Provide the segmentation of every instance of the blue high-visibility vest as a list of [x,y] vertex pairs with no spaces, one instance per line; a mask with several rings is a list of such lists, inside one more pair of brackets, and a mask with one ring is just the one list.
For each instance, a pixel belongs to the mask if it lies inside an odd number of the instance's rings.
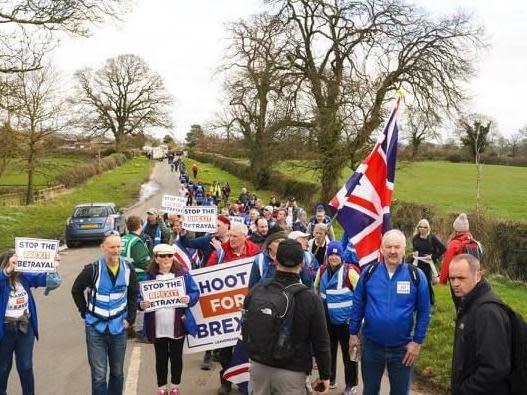
[[103,258],[100,258],[98,263],[95,284],[88,294],[88,310],[85,317],[85,324],[94,326],[96,330],[102,333],[108,329],[112,335],[120,333],[124,330],[124,320],[127,316],[127,294],[130,277],[131,268],[124,258],[120,258],[119,263],[119,270],[114,284],[111,279],[109,270]]
[[342,264],[338,271],[329,278],[329,269],[325,270],[320,280],[319,292],[322,299],[327,308],[330,322],[335,325],[343,324],[349,322],[351,314],[353,293],[346,284],[345,279],[345,265]]

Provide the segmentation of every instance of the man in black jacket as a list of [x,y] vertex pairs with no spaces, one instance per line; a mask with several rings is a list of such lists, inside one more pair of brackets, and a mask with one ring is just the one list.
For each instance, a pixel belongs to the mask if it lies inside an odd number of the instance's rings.
[[507,395],[511,394],[508,381],[511,369],[511,326],[508,314],[501,305],[501,301],[491,290],[489,283],[482,278],[480,263],[477,258],[469,254],[460,254],[452,259],[449,269],[449,277],[453,295],[458,305],[457,312],[452,367],[452,378],[451,389],[453,395]]
[[[314,353],[318,366],[319,378],[315,384],[323,387],[316,393],[327,394],[329,390],[330,367],[330,345],[323,305],[318,297],[310,289],[297,293],[294,297],[295,304],[292,327],[290,337],[295,342],[296,352],[289,358],[263,363],[251,357],[250,378],[251,395],[286,394],[290,395],[305,394],[306,375],[310,373],[312,365],[312,352]],[[304,256],[304,251],[297,241],[290,239],[286,239],[278,245],[276,257],[276,272],[273,281],[279,283],[284,288],[300,282],[299,273],[302,268]],[[244,309],[248,310],[251,303],[251,298],[260,287],[256,286],[249,294],[245,300]],[[252,337],[265,336],[265,334],[253,333]]]

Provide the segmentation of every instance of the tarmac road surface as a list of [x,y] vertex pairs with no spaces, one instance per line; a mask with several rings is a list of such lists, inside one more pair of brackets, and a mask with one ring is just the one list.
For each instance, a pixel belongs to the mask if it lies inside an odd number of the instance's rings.
[[[91,394],[90,371],[87,359],[84,329],[84,324],[75,306],[70,293],[73,282],[83,266],[95,260],[100,252],[98,245],[86,245],[81,247],[63,250],[60,271],[63,278],[62,286],[45,297],[41,289],[33,290],[38,310],[40,341],[36,342],[34,350],[34,366],[37,395],[67,395],[74,394],[87,395]],[[140,343],[134,340],[129,340],[127,349],[125,365],[125,395],[142,395],[155,394],[156,387],[154,350],[152,345]],[[199,367],[203,354],[184,355],[184,367],[181,388],[182,394],[205,395],[215,395],[219,384],[219,364],[215,362],[211,371],[202,371]],[[136,214],[144,217],[148,207],[160,207],[162,194],[178,194],[179,182],[176,173],[171,173],[168,165],[164,162],[157,163],[151,177],[159,186],[159,190],[147,199],[136,203],[126,211],[126,215]],[[8,395],[22,394],[14,363],[8,386]],[[344,383],[342,364],[339,356],[338,389],[332,390],[331,394],[340,394]],[[385,377],[381,394],[388,394],[388,385]],[[422,395],[426,394],[412,389],[411,394]],[[231,394],[238,394],[238,390],[233,390]]]

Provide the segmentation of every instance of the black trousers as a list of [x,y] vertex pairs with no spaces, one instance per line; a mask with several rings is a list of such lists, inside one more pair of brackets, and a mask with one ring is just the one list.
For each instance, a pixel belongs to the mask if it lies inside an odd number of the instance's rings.
[[345,382],[347,386],[356,386],[358,382],[358,363],[350,360],[349,351],[349,326],[346,324],[335,325],[328,322],[328,330],[330,339],[331,359],[331,371],[330,382],[334,383],[336,379],[337,358],[338,346],[340,342],[344,367],[345,377]]
[[218,359],[222,367],[219,374],[220,374],[220,381],[221,383],[225,383],[228,381],[223,378],[223,375],[228,365],[232,358],[233,352],[234,347],[224,347],[226,348],[222,348],[218,349]]
[[184,342],[184,338],[179,339],[161,338],[156,338],[154,343],[156,363],[156,367],[157,383],[159,387],[167,384],[168,368],[168,363],[170,358],[171,374],[171,383],[175,385],[180,384],[183,365],[182,357],[182,353]]
[[435,304],[435,296],[433,287],[432,282],[432,270],[429,263],[423,262],[419,260],[418,263],[417,267],[423,271],[427,279],[428,286],[430,299],[430,302],[432,306]]

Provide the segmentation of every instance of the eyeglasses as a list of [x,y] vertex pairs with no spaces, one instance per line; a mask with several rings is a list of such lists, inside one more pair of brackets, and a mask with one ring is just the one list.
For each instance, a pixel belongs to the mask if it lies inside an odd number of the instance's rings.
[[428,229],[428,227],[426,226],[418,226],[418,228],[423,229]]
[[156,257],[163,258],[169,258],[174,256],[174,254],[157,254]]

